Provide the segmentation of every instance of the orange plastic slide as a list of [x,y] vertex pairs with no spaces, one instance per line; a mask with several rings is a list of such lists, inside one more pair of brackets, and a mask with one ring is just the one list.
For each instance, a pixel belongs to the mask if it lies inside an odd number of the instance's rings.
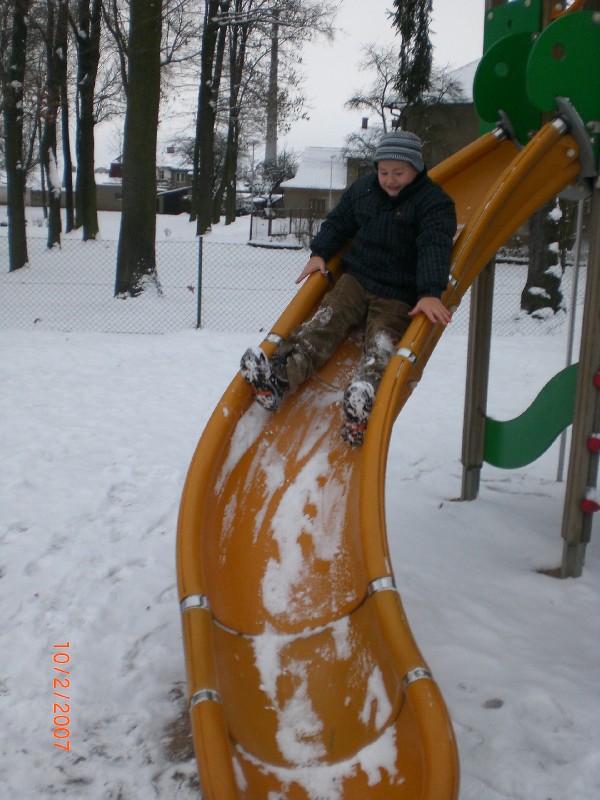
[[[384,485],[390,431],[443,330],[419,316],[405,334],[383,377],[362,448],[352,449],[339,438],[342,392],[359,354],[360,335],[351,336],[319,374],[286,400],[279,411],[271,415],[252,401],[250,389],[238,373],[218,404],[202,436],[190,467],[180,507],[177,560],[192,728],[204,800],[449,800],[458,796],[459,766],[453,731],[445,703],[411,633],[394,580],[386,538]],[[559,120],[547,124],[521,152],[499,129],[486,135],[430,172],[456,200],[460,231],[454,247],[451,281],[442,300],[452,309],[501,244],[533,211],[575,179],[579,171],[578,145]],[[329,284],[317,273],[304,284],[262,345],[269,354],[292,327],[312,313]],[[339,272],[339,257],[331,269]]]

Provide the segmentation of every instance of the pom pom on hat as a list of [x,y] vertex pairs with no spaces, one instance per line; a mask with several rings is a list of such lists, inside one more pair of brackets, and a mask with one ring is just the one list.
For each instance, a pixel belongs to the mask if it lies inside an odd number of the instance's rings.
[[378,145],[373,159],[375,164],[383,160],[392,160],[405,161],[415,168],[420,173],[424,168],[421,140],[413,133],[406,131],[396,130],[383,135]]

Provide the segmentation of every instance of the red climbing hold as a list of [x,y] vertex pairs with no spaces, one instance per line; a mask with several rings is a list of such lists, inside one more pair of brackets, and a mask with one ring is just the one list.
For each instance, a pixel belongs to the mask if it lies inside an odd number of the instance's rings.
[[594,453],[600,453],[600,434],[593,434],[588,438],[587,442],[587,446],[590,451]]
[[581,500],[581,508],[584,513],[592,513],[597,512],[600,508],[600,504],[595,500],[587,497]]

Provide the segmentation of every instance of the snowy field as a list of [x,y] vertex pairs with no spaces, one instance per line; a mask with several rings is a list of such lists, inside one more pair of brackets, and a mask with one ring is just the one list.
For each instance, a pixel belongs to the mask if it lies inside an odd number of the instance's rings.
[[[175,572],[175,533],[180,493],[193,450],[212,409],[237,369],[241,351],[262,338],[257,332],[224,333],[205,328],[158,336],[36,330],[0,329],[2,449],[0,588],[2,601],[0,689],[0,800],[152,800],[197,800],[199,794],[185,711],[185,679]],[[454,502],[462,487],[460,458],[467,335],[449,330],[438,346],[420,384],[396,423],[388,459],[387,496],[388,532],[398,586],[415,636],[439,683],[453,718],[461,764],[461,800],[597,800],[600,796],[600,547],[595,529],[582,579],[559,581],[537,571],[560,565],[564,483],[557,483],[558,442],[534,464],[511,472],[484,466],[479,500],[468,503]],[[520,414],[565,360],[566,326],[542,324],[539,335],[497,337],[493,343],[490,414],[503,419]],[[68,703],[68,739],[52,736],[60,702]],[[221,229],[210,236],[235,239],[236,231]]]

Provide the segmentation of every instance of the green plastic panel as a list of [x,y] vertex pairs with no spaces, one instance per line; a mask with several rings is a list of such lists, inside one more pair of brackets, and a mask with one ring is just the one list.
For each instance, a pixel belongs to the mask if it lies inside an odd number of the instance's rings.
[[558,18],[543,31],[532,48],[527,67],[526,81],[530,100],[541,111],[555,111],[554,97],[558,96],[567,97],[585,123],[600,119],[600,16],[590,11],[580,11]]
[[506,113],[520,142],[525,145],[532,133],[539,129],[541,121],[541,112],[529,99],[526,82],[526,69],[533,44],[532,33],[522,32],[508,36],[496,42],[484,55],[476,72],[473,89],[475,109],[478,115],[484,122],[494,123],[498,122],[500,109]]
[[486,11],[484,27],[484,53],[499,40],[507,36],[524,32],[535,33],[541,31],[543,10],[543,0],[514,0]]
[[573,422],[578,364],[573,364],[560,372],[549,381],[526,411],[514,419],[507,421],[497,421],[486,417],[484,460],[491,465],[508,469],[518,468],[531,463],[544,453],[562,431]]

